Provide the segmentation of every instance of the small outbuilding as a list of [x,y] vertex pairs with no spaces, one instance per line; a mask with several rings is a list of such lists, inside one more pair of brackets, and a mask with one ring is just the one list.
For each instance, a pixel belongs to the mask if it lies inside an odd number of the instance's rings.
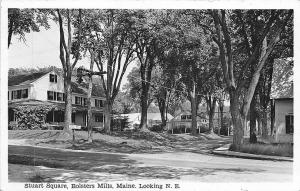
[[293,142],[294,124],[294,119],[293,104],[294,106],[293,97],[293,58],[288,58],[286,59],[279,59],[275,60],[273,67],[273,72],[271,92],[272,110],[271,112],[273,116],[273,129],[271,126],[272,132],[272,136],[273,134],[276,142]]

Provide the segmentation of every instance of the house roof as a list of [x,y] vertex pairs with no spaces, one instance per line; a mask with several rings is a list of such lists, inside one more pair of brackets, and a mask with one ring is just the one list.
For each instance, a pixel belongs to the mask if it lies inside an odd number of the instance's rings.
[[[42,106],[40,105],[47,106],[54,106],[54,110],[64,110],[65,108],[65,103],[61,102],[45,101],[37,100],[33,99],[29,99],[27,100],[23,100],[11,102],[8,103],[8,107],[11,108],[15,108],[18,106],[22,106],[24,105],[29,106],[27,105],[34,106]],[[85,106],[78,105],[72,104],[72,109],[75,111],[87,111],[87,107]],[[92,111],[94,112],[98,112],[104,110],[101,108],[92,107]]]
[[[26,74],[19,75],[9,76],[8,81],[8,86],[22,85],[26,85],[31,83],[35,81],[48,73],[52,71],[53,70],[49,71],[38,72],[34,73]],[[83,83],[79,84],[76,82],[72,81],[72,85],[71,83],[72,88],[72,92],[75,93],[82,94],[86,95],[87,93],[88,84],[87,83]],[[102,86],[94,84],[93,85],[92,92],[92,96],[103,97],[105,96],[104,93]],[[59,75],[60,75],[60,72],[55,72]]]
[[24,85],[29,84],[40,78],[48,73],[49,72],[40,72],[36,73],[26,74],[21,75],[9,76],[8,79],[8,86],[20,85]]
[[291,58],[287,58],[285,59],[276,59],[273,64],[272,84],[271,89],[271,93],[270,97],[274,99],[293,98],[293,59]]

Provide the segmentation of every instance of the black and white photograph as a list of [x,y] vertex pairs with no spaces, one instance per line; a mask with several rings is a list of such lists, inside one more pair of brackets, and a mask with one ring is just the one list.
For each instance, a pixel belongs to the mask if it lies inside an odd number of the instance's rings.
[[[166,190],[231,190],[230,184],[237,190],[299,190],[295,176],[296,164],[294,142],[297,138],[294,134],[294,85],[295,62],[297,58],[294,44],[297,7],[290,6],[253,8],[244,2],[245,6],[230,8],[226,5],[213,7],[213,2],[207,2],[210,7],[192,6],[197,1],[189,1],[189,7],[152,7],[122,6],[102,7],[100,2],[94,6],[86,6],[89,1],[80,1],[82,6],[73,5],[67,6],[56,4],[29,4],[36,1],[19,1],[27,5],[2,2],[1,15],[1,132],[1,190],[124,190],[128,191],[139,190],[149,191]],[[241,183],[250,184],[244,188]],[[209,184],[202,188],[201,183]],[[133,1],[139,4],[144,1]]]

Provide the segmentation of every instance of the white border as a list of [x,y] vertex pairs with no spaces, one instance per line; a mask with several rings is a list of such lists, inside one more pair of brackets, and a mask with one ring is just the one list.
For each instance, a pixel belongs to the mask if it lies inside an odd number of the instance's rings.
[[[1,102],[0,113],[1,117],[0,124],[0,140],[1,148],[0,153],[1,159],[0,163],[1,167],[0,176],[0,189],[7,190],[8,186],[7,149],[7,90],[8,62],[7,49],[7,7],[17,8],[92,8],[141,9],[161,9],[165,8],[172,9],[253,9],[294,9],[294,22],[295,26],[294,31],[294,54],[295,67],[294,80],[294,99],[295,130],[294,139],[295,150],[294,161],[294,180],[292,184],[288,183],[232,183],[226,184],[222,183],[215,184],[188,182],[182,182],[182,185],[190,190],[274,190],[300,190],[300,166],[299,164],[300,158],[298,150],[300,145],[299,129],[300,125],[298,116],[300,112],[297,106],[300,105],[299,101],[299,93],[298,86],[299,79],[298,75],[300,67],[298,63],[300,46],[299,39],[297,34],[300,34],[299,25],[300,27],[300,14],[299,9],[300,1],[294,0],[247,0],[237,1],[239,0],[187,0],[172,0],[137,0],[133,1],[119,0],[107,0],[103,1],[89,0],[14,0],[4,0],[1,4],[1,59],[0,70],[1,74],[0,79],[0,94]],[[23,184],[14,184],[13,190],[18,190],[22,188]],[[181,181],[167,181],[177,183]]]

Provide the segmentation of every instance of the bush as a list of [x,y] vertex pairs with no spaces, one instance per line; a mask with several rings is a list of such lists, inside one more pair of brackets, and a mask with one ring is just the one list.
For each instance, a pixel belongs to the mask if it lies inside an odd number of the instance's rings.
[[209,127],[206,125],[201,125],[200,128],[200,133],[204,133],[208,131],[209,131]]
[[33,106],[28,105],[24,106],[17,106],[14,110],[17,120],[17,125],[16,129],[24,129],[22,130],[29,129],[42,129],[44,122],[45,117],[48,112],[53,109],[53,106],[47,106],[43,105]]
[[162,132],[164,127],[164,125],[163,127],[160,123],[160,125],[154,125],[149,128],[150,131],[157,132]]
[[8,126],[8,130],[17,130],[17,126],[18,127],[16,122],[14,121],[10,121],[12,122],[9,122]]
[[230,146],[229,150],[240,152],[255,154],[264,155],[279,156],[283,156],[292,157],[293,155],[293,145],[291,144],[270,144],[256,143],[254,144],[244,144],[238,147],[237,147],[233,145]]

